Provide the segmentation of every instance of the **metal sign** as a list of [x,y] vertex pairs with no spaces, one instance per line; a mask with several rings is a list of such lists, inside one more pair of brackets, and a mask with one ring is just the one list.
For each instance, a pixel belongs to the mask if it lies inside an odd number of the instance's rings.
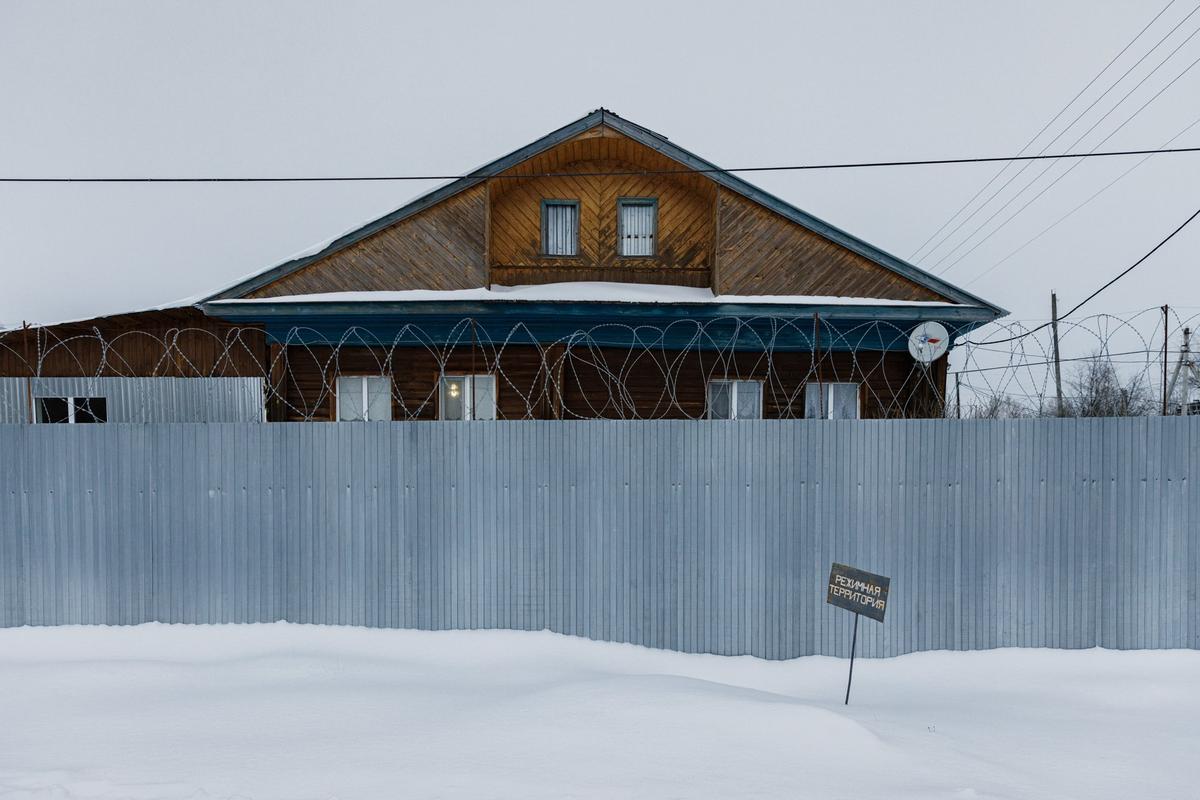
[[827,592],[827,603],[863,615],[880,622],[884,621],[890,584],[890,578],[871,573],[841,564],[834,563],[831,569]]
[[827,589],[826,603],[854,612],[854,624],[852,636],[849,672],[844,704],[848,705],[850,695],[857,641],[858,617],[865,615],[879,622],[883,622],[886,611],[891,579],[841,564],[834,563],[831,568]]

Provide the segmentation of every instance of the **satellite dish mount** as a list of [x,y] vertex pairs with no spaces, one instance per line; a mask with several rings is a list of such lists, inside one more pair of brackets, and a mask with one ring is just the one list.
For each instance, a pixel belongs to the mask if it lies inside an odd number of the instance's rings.
[[947,330],[941,323],[934,321],[927,321],[918,325],[910,334],[908,344],[909,352],[916,361],[927,367],[931,363],[945,354],[949,346],[949,334]]

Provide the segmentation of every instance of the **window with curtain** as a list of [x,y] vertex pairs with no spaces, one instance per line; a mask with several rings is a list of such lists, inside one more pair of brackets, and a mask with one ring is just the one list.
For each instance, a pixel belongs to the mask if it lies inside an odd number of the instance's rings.
[[811,382],[806,385],[805,394],[805,417],[810,418],[837,419],[859,419],[859,384],[850,382]]
[[387,376],[339,376],[336,383],[337,417],[338,421],[390,421],[392,417],[391,379]]
[[708,415],[710,419],[762,419],[762,381],[713,380],[708,383]]
[[447,375],[442,377],[440,389],[439,418],[445,420],[495,420],[497,415],[495,375],[490,374],[477,374],[473,375]]
[[650,198],[625,198],[618,201],[619,217],[618,221],[619,255],[633,257],[655,255],[655,243],[657,232],[657,200]]
[[549,256],[576,256],[578,252],[579,210],[578,200],[544,200],[542,204],[542,254]]

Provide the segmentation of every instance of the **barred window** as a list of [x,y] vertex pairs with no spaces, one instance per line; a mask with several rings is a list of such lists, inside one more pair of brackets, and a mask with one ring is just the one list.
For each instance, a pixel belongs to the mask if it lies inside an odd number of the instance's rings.
[[619,214],[618,218],[619,252],[621,256],[636,257],[653,256],[655,252],[655,242],[657,231],[657,201],[652,198],[623,198],[618,201]]
[[576,256],[578,252],[579,205],[577,200],[542,200],[542,254],[549,256]]

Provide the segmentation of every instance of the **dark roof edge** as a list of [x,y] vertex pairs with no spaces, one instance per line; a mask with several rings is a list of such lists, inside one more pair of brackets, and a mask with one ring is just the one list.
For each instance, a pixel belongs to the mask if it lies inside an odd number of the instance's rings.
[[1006,310],[949,283],[802,210],[672,143],[665,137],[604,109],[598,109],[458,179],[436,188],[394,211],[340,237],[315,253],[284,262],[204,298],[200,302],[241,297],[407,218],[594,127],[608,125],[644,145],[692,169],[704,170],[715,182],[856,253],[865,258],[955,302],[988,309],[997,317],[1008,315]]
[[752,317],[756,318],[797,317],[811,318],[815,312],[825,319],[922,320],[984,324],[994,319],[990,310],[979,306],[953,305],[894,305],[799,303],[669,303],[655,302],[507,300],[337,301],[290,301],[205,304],[201,307],[207,315],[229,321],[252,320],[261,324],[275,318],[366,317],[372,316],[414,318],[424,316],[437,316],[456,319],[472,315],[525,315],[555,318],[631,316],[640,318],[661,317]]
[[459,193],[552,147],[600,124],[605,112],[597,110],[535,141],[477,169],[468,175],[440,186],[406,204],[400,208],[343,235],[315,253],[281,263],[198,301],[202,303],[213,300],[238,298],[338,251]]
[[674,144],[650,130],[606,111],[605,123],[645,145],[693,169],[706,170],[709,177],[721,185],[854,252],[908,279],[959,303],[987,308],[995,312],[997,317],[1007,315],[1007,311],[845,231],[796,207],[772,194],[722,169],[702,158]]

